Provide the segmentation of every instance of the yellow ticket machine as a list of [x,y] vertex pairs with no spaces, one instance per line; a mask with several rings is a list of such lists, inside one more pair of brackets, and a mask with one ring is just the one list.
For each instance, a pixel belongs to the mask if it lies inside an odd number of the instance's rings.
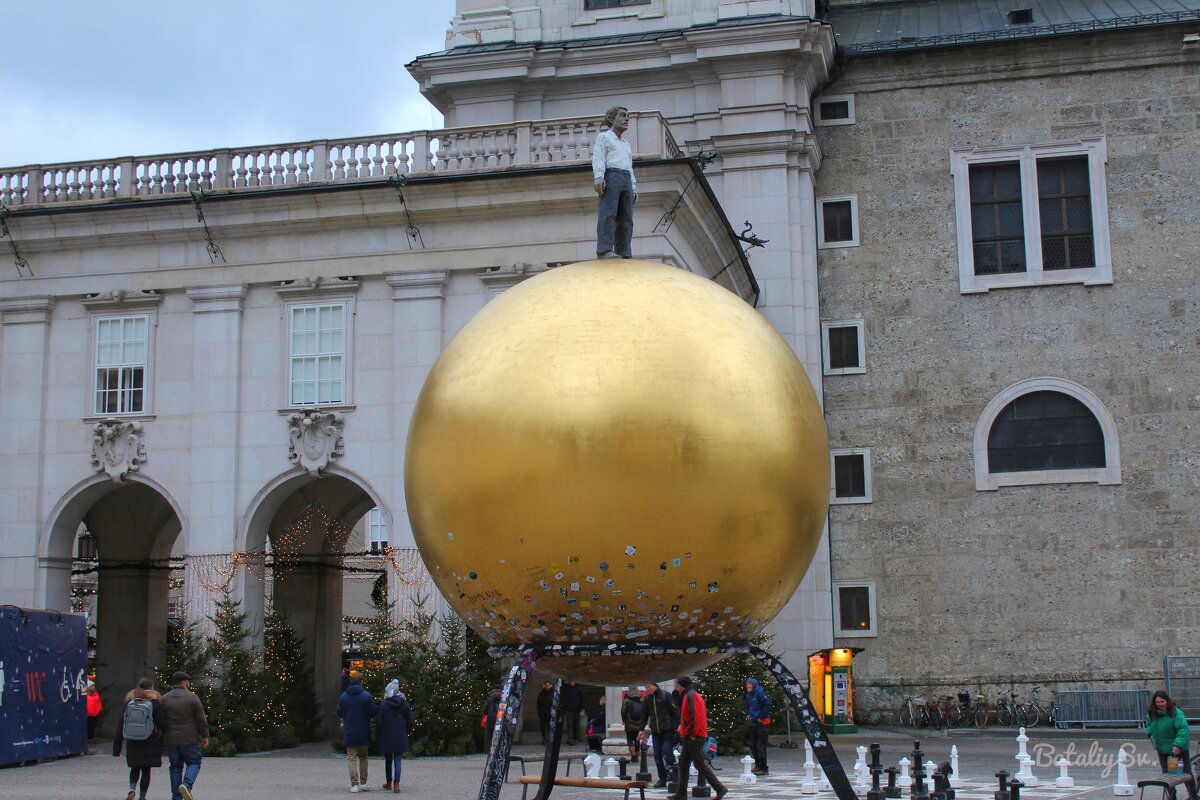
[[853,686],[852,661],[855,653],[861,652],[862,648],[829,648],[814,652],[809,656],[810,698],[822,720],[827,732],[837,734],[858,732],[853,720]]

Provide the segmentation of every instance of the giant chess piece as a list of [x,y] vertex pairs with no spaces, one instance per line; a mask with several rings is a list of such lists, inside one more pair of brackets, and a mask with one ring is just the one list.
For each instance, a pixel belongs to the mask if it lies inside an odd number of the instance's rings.
[[888,776],[888,784],[884,791],[884,797],[888,800],[896,800],[901,797],[901,791],[897,783],[897,775],[898,771],[896,767],[889,766],[885,771]]
[[994,774],[999,782],[998,790],[994,794],[994,800],[1010,800],[1009,786],[1008,783],[1009,773],[1003,769]]

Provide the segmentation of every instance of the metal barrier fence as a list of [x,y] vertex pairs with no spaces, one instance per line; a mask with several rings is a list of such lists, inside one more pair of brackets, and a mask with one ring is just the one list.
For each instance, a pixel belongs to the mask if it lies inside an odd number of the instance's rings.
[[1113,689],[1091,690],[1083,688],[1076,690],[1054,691],[1054,700],[1057,705],[1057,718],[1056,727],[1063,728],[1074,725],[1083,727],[1112,725],[1117,726],[1141,725],[1145,722],[1151,691],[1142,688],[1132,689]]
[[1175,655],[1164,657],[1165,691],[1182,711],[1190,722],[1200,720],[1200,656]]

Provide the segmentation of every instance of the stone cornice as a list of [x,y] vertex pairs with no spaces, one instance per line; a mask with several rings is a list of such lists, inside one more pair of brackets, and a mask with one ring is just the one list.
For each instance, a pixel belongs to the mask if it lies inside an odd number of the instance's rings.
[[338,294],[347,292],[355,293],[360,285],[360,281],[355,276],[331,277],[314,276],[294,280],[284,281],[273,288],[281,297],[290,298],[317,297],[332,294]]
[[384,279],[393,290],[393,299],[397,301],[419,299],[441,299],[445,297],[445,291],[449,278],[449,269],[404,272],[384,273]]
[[129,310],[158,305],[162,302],[162,296],[157,290],[137,290],[129,292],[122,290],[112,290],[105,292],[99,292],[86,295],[80,300],[84,306],[94,310]]
[[56,302],[56,297],[48,295],[20,298],[0,299],[0,325],[31,324],[44,324],[49,322],[51,312]]
[[234,284],[205,287],[189,287],[185,289],[188,298],[192,300],[194,313],[216,313],[242,310],[243,302],[248,290],[247,283]]

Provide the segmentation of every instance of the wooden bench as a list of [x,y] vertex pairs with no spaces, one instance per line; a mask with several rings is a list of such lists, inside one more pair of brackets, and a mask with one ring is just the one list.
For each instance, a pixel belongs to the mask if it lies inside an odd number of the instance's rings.
[[[554,786],[606,789],[619,789],[624,790],[624,798],[628,800],[630,790],[637,789],[641,800],[645,800],[645,789],[649,787],[649,782],[636,780],[624,781],[617,779],[579,777],[575,778],[559,776],[554,779]],[[527,794],[529,786],[538,786],[541,782],[541,776],[522,776],[519,782],[524,785],[522,800],[527,800]]]
[[[1139,800],[1144,799],[1144,789],[1152,787],[1162,788],[1164,800],[1174,800],[1176,796],[1176,789],[1181,785],[1185,785],[1191,790],[1195,789],[1194,777],[1189,773],[1165,773],[1155,778],[1138,781],[1137,786],[1139,790]],[[1193,793],[1189,790],[1189,797]]]
[[[522,777],[527,775],[526,764],[543,763],[545,759],[544,754],[528,755],[522,755],[510,754],[508,760],[510,764],[515,762],[521,764]],[[576,753],[571,754],[560,754],[559,761],[566,763],[566,775],[570,776],[571,762],[576,761],[582,762],[586,758],[586,754]]]

